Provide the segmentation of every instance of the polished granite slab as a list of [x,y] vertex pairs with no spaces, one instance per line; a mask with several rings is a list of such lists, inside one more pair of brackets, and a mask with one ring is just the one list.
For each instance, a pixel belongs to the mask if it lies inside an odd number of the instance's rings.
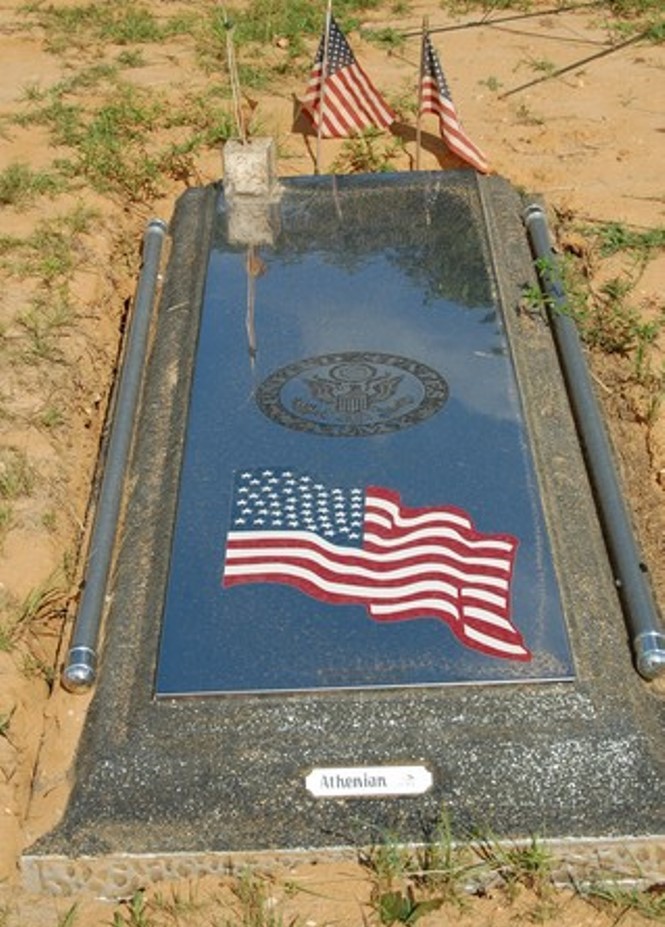
[[260,245],[233,241],[235,205],[219,195],[201,313],[156,682],[157,696],[570,679],[573,667],[551,551],[477,185],[401,174],[387,183],[379,177],[337,178],[285,182],[271,212],[271,240]]
[[[665,834],[664,699],[635,673],[616,587],[548,322],[525,296],[538,285],[522,222],[523,199],[504,179],[461,172],[283,180],[281,198],[246,217],[229,210],[221,185],[190,190],[179,200],[171,225],[171,250],[142,397],[95,693],[77,756],[70,801],[61,824],[24,853],[23,868],[30,885],[58,891],[89,884],[97,892],[125,895],[161,873],[214,871],[245,852],[317,850],[373,844],[387,834],[406,841],[427,841],[445,809],[456,837],[480,830],[503,839],[542,837],[593,848]],[[380,621],[375,608],[386,604],[381,543],[412,531],[414,521],[442,561],[426,578],[435,584],[437,614]],[[351,591],[293,578],[295,530],[349,564]],[[483,608],[492,639],[526,649],[531,659],[508,659],[470,646],[461,630],[479,616],[465,608]],[[462,564],[473,603],[460,590],[450,560],[468,555],[469,541],[480,544],[479,562]],[[256,536],[265,529],[278,534],[277,576]],[[371,596],[358,591],[359,564],[370,574]]]

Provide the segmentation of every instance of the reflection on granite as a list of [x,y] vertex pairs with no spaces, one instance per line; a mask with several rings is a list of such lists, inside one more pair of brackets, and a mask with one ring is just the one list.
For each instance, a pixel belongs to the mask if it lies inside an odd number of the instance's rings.
[[[571,678],[572,664],[550,548],[498,296],[477,185],[436,175],[397,175],[388,185],[383,178],[327,178],[285,181],[272,224],[275,234],[272,245],[240,247],[227,241],[231,205],[219,196],[196,354],[157,676],[157,695],[407,686]],[[371,485],[399,495],[402,510],[461,510],[473,532],[451,543],[466,545],[464,556],[445,546],[445,529],[433,562],[425,555],[409,567],[409,584],[399,592],[407,602],[380,621],[381,605],[371,602],[402,582],[402,560],[386,576],[376,559],[353,580],[342,581],[351,554],[359,562],[351,542],[326,551],[325,581],[299,558],[285,581],[278,568],[254,565],[242,585],[221,585],[231,526],[232,490],[236,474],[257,468],[294,468],[326,486],[363,490]],[[468,558],[471,547],[500,534],[515,540],[514,565]],[[326,525],[301,520],[270,524],[284,550],[299,531],[323,537]],[[361,528],[358,544],[367,565],[368,531]],[[266,530],[261,517],[251,531]]]

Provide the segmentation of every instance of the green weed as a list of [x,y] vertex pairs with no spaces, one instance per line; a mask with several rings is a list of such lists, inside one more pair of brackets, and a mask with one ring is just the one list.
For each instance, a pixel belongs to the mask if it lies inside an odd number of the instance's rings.
[[451,818],[444,808],[432,832],[424,844],[415,850],[415,861],[417,868],[412,875],[416,882],[430,891],[434,890],[445,900],[461,904],[464,900],[463,883],[469,876],[476,865],[467,845],[457,843],[454,839]]
[[68,909],[58,920],[57,927],[74,927],[78,913],[78,904],[74,903]]
[[65,612],[64,591],[60,574],[56,573],[43,583],[31,590],[20,605],[16,613],[16,626],[22,629],[32,629],[37,624],[49,623],[54,618],[62,618]]
[[331,167],[331,173],[367,173],[385,172],[395,169],[396,158],[404,151],[404,143],[401,139],[397,138],[386,141],[381,132],[377,129],[372,127],[360,134],[346,140]]
[[647,259],[657,250],[665,248],[665,227],[660,227],[644,230],[637,230],[621,223],[603,223],[591,228],[600,241],[601,245],[601,253],[604,257],[622,251],[636,253],[643,259]]
[[554,74],[557,69],[556,64],[548,59],[537,59],[529,56],[524,62],[532,71],[547,76]]
[[57,526],[57,515],[53,509],[43,513],[41,522],[47,532],[52,533],[54,532]]
[[64,287],[57,292],[41,293],[34,297],[27,310],[17,317],[18,322],[27,335],[27,348],[23,358],[33,364],[38,361],[58,361],[63,357],[56,340],[74,323],[75,313],[70,302],[68,289]]
[[537,115],[524,103],[520,103],[516,111],[516,118],[519,124],[526,126],[534,127],[543,125],[544,121],[543,118]]
[[35,171],[27,164],[20,162],[14,162],[0,173],[0,205],[6,206],[23,207],[31,204],[38,197],[46,194],[52,196],[63,191],[66,185],[63,178],[51,172],[45,171]]
[[136,891],[129,901],[123,902],[121,909],[115,911],[113,915],[112,927],[150,927],[148,904],[143,891]]
[[485,86],[492,92],[498,92],[504,84],[495,76],[491,75],[489,77],[483,80],[479,81],[480,85]]
[[392,890],[396,884],[400,883],[407,878],[414,866],[412,853],[408,847],[403,844],[395,834],[387,833],[379,843],[359,852],[359,861],[362,866],[371,872],[376,881],[379,893]]
[[17,707],[15,705],[8,713],[0,714],[0,737],[9,740],[9,733],[12,719]]
[[514,897],[520,887],[524,887],[542,895],[550,890],[553,859],[549,850],[540,840],[534,837],[525,842],[505,843],[491,835],[478,837],[473,843],[473,848],[489,870],[498,876],[510,897]]
[[145,58],[141,50],[137,49],[125,49],[115,58],[119,66],[126,68],[138,68],[143,67],[147,64]]
[[366,29],[361,32],[362,37],[371,43],[389,51],[401,49],[405,46],[406,40],[403,34],[397,30],[391,27],[380,29]]
[[0,503],[0,546],[5,538],[13,523],[13,510],[10,503],[4,501]]
[[409,82],[400,90],[388,95],[388,100],[390,105],[395,112],[398,119],[405,121],[411,118],[416,118],[418,111],[418,98]]
[[34,488],[36,477],[34,469],[29,462],[27,455],[22,449],[13,447],[0,447],[0,500],[15,500],[23,496],[30,496]]
[[14,117],[14,122],[20,126],[25,127],[32,125],[44,126],[48,129],[53,145],[71,147],[76,144],[80,133],[80,128],[84,115],[84,110],[81,104],[62,101],[61,96],[50,93],[43,104],[25,113],[19,114]]
[[151,904],[156,913],[167,917],[176,924],[180,923],[182,917],[192,917],[202,911],[204,903],[197,898],[195,888],[190,883],[186,894],[182,894],[174,887],[170,888],[169,897],[158,891],[152,899]]
[[52,664],[33,652],[30,651],[23,654],[21,670],[25,678],[30,679],[42,679],[51,690],[56,680],[57,676],[56,668]]
[[[232,890],[237,902],[237,919],[232,922],[227,922],[227,927],[261,927],[285,927],[284,919],[270,891],[271,883],[267,880],[249,870],[243,870],[235,880],[232,886]],[[295,922],[291,921],[290,926]]]
[[[189,141],[192,152],[200,147],[214,146],[236,136],[237,130],[234,117],[227,98],[220,98],[219,90],[214,89],[201,93],[185,93],[180,104],[172,108],[167,115],[165,124],[166,128],[189,127],[191,134]],[[250,120],[248,131],[250,135],[256,134],[256,125]]]
[[658,921],[665,921],[665,890],[663,884],[657,884],[645,889],[631,888],[610,883],[577,887],[578,895],[593,903],[600,903],[611,908],[617,915],[613,923],[618,924],[629,912],[633,912],[646,918]]
[[407,886],[406,889],[383,892],[374,901],[375,909],[381,923],[387,927],[397,923],[408,925],[414,924],[423,916],[441,907],[443,900],[438,898],[417,900],[412,886]]
[[119,45],[158,43],[172,35],[178,34],[183,27],[182,16],[161,22],[148,6],[134,0],[114,0],[114,2],[81,4],[69,6],[44,5],[40,1],[23,6],[23,11],[33,22],[44,30],[46,46],[51,53],[60,54],[89,48],[91,43],[101,42]]
[[52,290],[62,285],[81,264],[81,238],[88,232],[96,211],[80,206],[67,213],[39,223],[32,234],[25,238],[10,236],[0,236],[0,266],[8,273],[21,278],[35,277],[43,287]]
[[[65,592],[63,587],[61,574],[57,572],[45,582],[35,587],[21,603],[9,598],[3,602],[4,619],[0,625],[0,651],[10,652],[22,641],[27,643],[29,657],[24,666],[27,675],[33,675],[37,672],[46,679],[54,680],[54,670],[46,664],[41,654],[32,649],[32,642],[43,637],[55,619],[60,623],[66,614]],[[59,626],[54,633],[59,634]]]

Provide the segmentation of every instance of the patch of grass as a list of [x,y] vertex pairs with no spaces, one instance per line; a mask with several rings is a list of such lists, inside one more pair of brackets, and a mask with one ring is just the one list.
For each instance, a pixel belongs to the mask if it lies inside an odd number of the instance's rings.
[[661,922],[665,921],[665,885],[657,884],[645,889],[629,888],[623,885],[608,883],[578,887],[578,894],[595,905],[610,908],[616,916],[613,923],[617,924],[628,914],[632,912],[646,918]]
[[379,47],[389,51],[402,49],[406,42],[404,35],[399,31],[391,27],[379,29],[365,29],[361,31],[362,37],[371,43]]
[[43,513],[41,523],[47,532],[52,533],[56,530],[58,521],[56,512],[53,509]]
[[533,71],[546,76],[554,74],[557,69],[557,65],[548,59],[540,59],[529,57],[523,62]]
[[[236,917],[231,921],[227,921],[226,927],[273,927],[287,927],[282,914],[271,891],[272,883],[268,880],[247,869],[239,873],[231,887],[237,903]],[[288,921],[288,927],[293,927],[294,921]]]
[[504,84],[495,76],[491,75],[483,80],[479,81],[480,86],[485,86],[492,92],[498,92]]
[[97,214],[95,210],[79,205],[68,213],[39,223],[32,234],[25,238],[10,236],[0,237],[0,265],[6,272],[19,277],[36,277],[45,288],[54,288],[66,281],[80,264],[80,238],[89,232],[91,224]]
[[12,525],[13,521],[13,510],[11,504],[7,502],[0,502],[0,545],[1,545]]
[[401,842],[395,834],[387,834],[381,842],[360,853],[359,863],[370,872],[374,882],[370,899],[373,910],[381,923],[387,925],[398,923],[411,924],[445,904],[452,903],[459,908],[465,906],[467,899],[465,887],[473,871],[479,864],[468,845],[455,843],[449,816],[444,809],[422,845],[411,847]]
[[93,188],[103,193],[112,192],[118,193],[131,200],[137,200],[156,192],[159,170],[158,161],[148,152],[148,140],[151,131],[159,127],[164,111],[163,104],[148,92],[126,85],[119,85],[112,97],[106,101],[78,131],[75,148],[75,171],[84,175]]
[[64,179],[56,174],[46,171],[35,171],[28,164],[21,162],[14,162],[0,173],[0,205],[5,206],[23,207],[31,204],[38,197],[44,195],[53,196],[64,190],[66,185]]
[[601,245],[601,254],[605,256],[612,255],[622,251],[626,251],[637,254],[642,260],[648,260],[655,250],[665,249],[665,227],[659,227],[643,230],[635,229],[621,223],[601,223],[591,229],[600,241]]
[[34,469],[29,462],[26,452],[19,448],[13,447],[0,447],[0,499],[7,501],[14,500],[24,496],[30,496],[34,490],[36,476]]
[[75,320],[75,313],[70,302],[68,289],[64,286],[59,292],[41,293],[34,297],[27,310],[19,315],[17,320],[27,335],[27,348],[23,359],[32,364],[41,361],[57,362],[61,360],[62,354],[57,344],[57,339],[63,334],[63,330],[70,328]]
[[378,129],[371,127],[360,134],[348,139],[344,142],[340,151],[331,168],[332,173],[339,173],[343,174],[364,172],[373,173],[394,170],[396,166],[395,160],[404,150],[404,142],[398,138],[386,140],[383,133]]
[[661,0],[607,0],[607,8],[616,18],[615,29],[620,35],[628,37],[638,32],[647,32],[647,40],[658,43],[663,41],[665,29],[665,18]]
[[380,922],[387,927],[397,923],[408,925],[414,924],[423,916],[441,907],[443,900],[438,898],[418,900],[412,887],[408,886],[403,890],[398,890],[383,892],[374,900],[374,906]]
[[[166,128],[189,127],[192,133],[189,142],[192,151],[203,146],[214,146],[236,136],[237,132],[234,116],[227,98],[221,97],[218,88],[200,93],[186,93],[178,106],[172,108],[167,116]],[[250,135],[256,134],[256,126],[250,121],[248,131]]]
[[68,278],[72,272],[81,266],[82,252],[81,239],[91,231],[92,225],[98,214],[95,209],[79,204],[68,212],[39,224],[32,236],[28,240],[28,246],[33,255],[33,273],[46,282],[53,282],[62,278]]
[[[28,663],[24,664],[24,668],[30,675],[30,668],[40,667],[39,672],[45,679],[54,679],[54,670],[46,664],[40,652],[33,645],[43,640],[47,633],[54,633],[59,636],[66,613],[66,594],[62,582],[62,574],[58,570],[54,575],[30,591],[23,601],[19,602],[9,598],[3,602],[3,620],[0,624],[0,651],[10,652],[21,642],[25,642],[28,648]],[[53,621],[58,621],[54,631]]]
[[12,719],[16,710],[15,706],[7,713],[0,714],[0,737],[9,740],[9,733]]
[[41,409],[35,419],[37,426],[50,431],[62,427],[66,421],[66,416],[63,409],[53,403],[49,403]]
[[530,0],[441,0],[441,6],[445,9],[449,9],[453,12],[457,13],[462,12],[470,12],[476,10],[487,13],[503,10],[517,10],[528,11],[532,6]]
[[186,922],[198,923],[198,916],[205,907],[205,903],[197,898],[195,887],[190,884],[186,893],[182,893],[172,886],[168,896],[158,891],[151,900],[151,904],[156,914],[166,917],[175,924],[180,924],[182,918],[190,919]]
[[417,869],[412,875],[416,882],[430,891],[434,890],[446,901],[452,901],[461,906],[464,900],[463,883],[467,881],[477,864],[466,844],[457,844],[454,839],[451,818],[444,808],[439,818],[423,846],[416,849],[415,854]]
[[403,844],[395,834],[387,833],[381,841],[364,850],[359,852],[359,862],[366,869],[371,872],[377,883],[377,889],[380,893],[392,890],[394,886],[406,879],[414,866],[412,854],[408,847]]
[[534,127],[543,125],[544,121],[543,118],[536,115],[525,103],[520,103],[515,113],[517,121],[521,125]]
[[56,618],[63,617],[66,609],[64,600],[65,594],[59,574],[55,574],[47,580],[31,590],[20,605],[16,613],[16,627],[23,629],[32,629],[38,624],[45,624]]
[[42,679],[51,690],[57,678],[56,667],[33,652],[29,651],[23,655],[21,670],[24,677],[28,679]]
[[410,82],[408,82],[398,91],[387,95],[387,99],[389,104],[396,114],[398,120],[404,121],[417,118],[418,108],[418,97],[414,92]]
[[158,43],[182,28],[182,19],[160,22],[148,5],[132,0],[114,0],[114,2],[94,3],[65,6],[35,2],[25,5],[21,11],[44,30],[47,50],[57,55],[78,50],[89,50],[90,43],[101,42],[121,45]]
[[[571,313],[577,323],[582,338],[592,349],[626,358],[630,366],[624,369],[625,386],[629,386],[629,400],[637,417],[649,427],[655,422],[665,396],[665,368],[657,350],[657,344],[665,328],[665,303],[656,298],[647,303],[637,297],[637,286],[647,264],[665,244],[665,232],[662,228],[636,229],[620,223],[589,223],[574,225],[572,243],[560,264]],[[604,261],[613,272],[601,285],[591,288],[588,282],[604,273]],[[622,268],[619,260],[623,254],[627,259]],[[562,239],[566,242],[565,228]]]
[[[61,173],[72,180],[82,178],[98,192],[134,202],[145,201],[159,194],[165,175],[187,180],[193,170],[192,152],[201,147],[215,144],[235,134],[229,103],[223,105],[211,94],[194,96],[185,92],[180,105],[167,104],[156,92],[118,81],[109,90],[104,101],[94,111],[88,112],[77,105],[68,105],[57,99],[32,115],[49,126],[56,142],[72,149],[71,156],[59,159],[56,164]],[[157,130],[181,127],[191,130],[183,141],[163,143],[162,147],[154,146],[153,137]]]
[[498,876],[509,898],[514,898],[521,887],[535,892],[540,898],[551,892],[552,884],[551,878],[553,865],[552,855],[542,841],[535,837],[523,842],[506,843],[498,840],[492,835],[478,837],[473,843],[473,848],[489,870]]
[[147,64],[143,52],[139,49],[125,49],[117,56],[116,60],[118,65],[124,68],[138,68],[143,67]]
[[14,122],[23,127],[34,125],[43,126],[47,128],[54,146],[66,146],[71,147],[75,145],[79,136],[80,128],[84,115],[84,107],[79,103],[65,102],[60,95],[50,93],[43,104],[25,113],[19,114],[14,117]]
[[130,899],[122,904],[121,908],[115,911],[113,916],[112,927],[151,927],[149,918],[148,906],[144,891],[137,891]]

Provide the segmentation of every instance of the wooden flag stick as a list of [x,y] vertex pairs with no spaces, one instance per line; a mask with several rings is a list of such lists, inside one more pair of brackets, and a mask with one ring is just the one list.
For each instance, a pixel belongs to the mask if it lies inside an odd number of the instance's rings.
[[226,45],[227,63],[232,93],[234,113],[238,135],[244,145],[247,140],[247,134],[244,116],[242,110],[240,82],[235,54],[235,50],[233,38],[233,25],[228,17],[224,6],[220,4],[219,6],[223,20],[226,33]]
[[422,111],[423,89],[426,42],[429,25],[428,17],[424,16],[422,23],[422,30],[421,51],[418,90],[418,106],[416,130],[416,153],[415,164],[416,170],[420,170],[421,142],[421,129]]
[[316,168],[316,174],[321,173],[321,147],[325,102],[327,73],[328,69],[330,33],[332,14],[332,0],[328,0],[326,12],[324,31],[324,42],[323,57],[321,69],[321,83],[319,103],[319,115],[317,127]]

